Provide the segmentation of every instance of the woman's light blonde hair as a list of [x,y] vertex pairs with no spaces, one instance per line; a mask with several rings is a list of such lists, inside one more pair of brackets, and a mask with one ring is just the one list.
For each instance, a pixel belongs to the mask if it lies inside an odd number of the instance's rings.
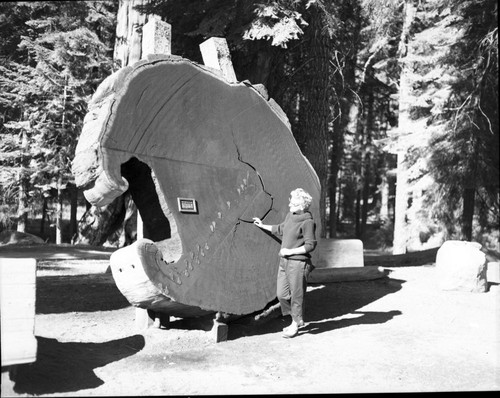
[[298,188],[292,191],[291,190],[290,196],[292,200],[297,199],[301,201],[303,209],[306,210],[309,208],[312,202],[312,196],[304,190],[302,188]]

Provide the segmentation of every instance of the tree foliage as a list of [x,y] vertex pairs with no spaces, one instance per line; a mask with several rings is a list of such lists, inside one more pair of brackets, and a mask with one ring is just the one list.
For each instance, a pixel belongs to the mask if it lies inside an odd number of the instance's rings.
[[[405,214],[409,247],[417,248],[437,236],[432,245],[450,237],[480,240],[480,233],[499,229],[498,40],[497,4],[491,0],[406,0],[418,10],[411,28],[405,33],[403,1],[351,0],[330,1],[322,0],[151,0],[138,9],[142,12],[158,15],[172,25],[172,53],[202,63],[199,45],[211,36],[227,38],[237,78],[263,84],[288,115],[296,141],[319,175],[323,189],[321,223],[330,236],[343,233],[343,222],[355,224],[354,235],[362,239],[369,223],[381,225],[388,230],[392,229],[396,158],[393,150],[404,148],[408,174],[409,200]],[[33,202],[42,187],[53,187],[70,182],[69,166],[90,95],[111,69],[117,2],[76,2],[13,2],[0,4],[1,61],[0,66],[0,107],[2,114],[0,129],[1,164],[0,181],[1,204],[17,211],[20,192]],[[403,66],[409,86],[408,126],[397,126],[402,93],[400,83]]]
[[[471,1],[457,2],[436,0],[426,2],[426,7],[420,11],[420,25],[412,44],[415,56],[411,60],[415,70],[413,79],[414,97],[411,109],[412,118],[419,138],[410,145],[408,160],[415,192],[421,192],[421,202],[412,205],[415,216],[435,229],[443,230],[444,238],[481,239],[479,235],[484,229],[498,228],[499,216],[498,200],[499,184],[498,75],[498,58],[497,3],[492,1]],[[472,229],[474,222],[477,226],[475,234]]]
[[36,204],[41,192],[47,193],[57,188],[63,188],[72,181],[70,166],[82,122],[87,110],[87,102],[98,85],[112,70],[109,41],[112,37],[108,32],[113,29],[113,4],[108,2],[79,2],[47,2],[3,3],[3,13],[7,16],[2,30],[11,29],[12,34],[5,40],[0,67],[1,79],[0,107],[4,121],[0,127],[0,149],[4,155],[1,159],[2,169],[2,201],[4,206],[14,204],[20,190],[26,194],[25,205]]

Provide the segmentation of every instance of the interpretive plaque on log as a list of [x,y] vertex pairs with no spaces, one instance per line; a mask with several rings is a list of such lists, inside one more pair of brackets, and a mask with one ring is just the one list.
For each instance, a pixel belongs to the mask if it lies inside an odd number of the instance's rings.
[[198,212],[197,207],[196,200],[191,198],[177,198],[178,205],[178,209],[180,212],[187,213],[196,213]]

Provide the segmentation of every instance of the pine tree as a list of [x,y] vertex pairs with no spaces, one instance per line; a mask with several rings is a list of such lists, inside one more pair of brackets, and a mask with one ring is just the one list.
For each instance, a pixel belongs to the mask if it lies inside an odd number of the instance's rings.
[[[2,160],[3,172],[2,189],[8,188],[9,192],[18,192],[21,198],[20,210],[24,213],[29,204],[33,205],[42,192],[56,191],[56,200],[61,204],[63,191],[72,180],[70,165],[89,97],[100,82],[111,70],[109,51],[97,35],[86,26],[102,26],[103,21],[112,22],[109,9],[113,3],[89,2],[33,2],[21,3],[11,10],[21,17],[11,19],[21,26],[20,35],[12,39],[8,44],[11,49],[17,42],[17,49],[13,57],[3,58],[1,67],[2,73],[1,83],[4,90],[0,96],[0,104],[5,119],[0,131],[0,146],[6,154]],[[4,205],[10,205],[14,198],[10,195],[3,198]],[[7,180],[13,185],[8,187]],[[60,215],[58,224],[60,232]],[[12,178],[16,173],[18,178]]]

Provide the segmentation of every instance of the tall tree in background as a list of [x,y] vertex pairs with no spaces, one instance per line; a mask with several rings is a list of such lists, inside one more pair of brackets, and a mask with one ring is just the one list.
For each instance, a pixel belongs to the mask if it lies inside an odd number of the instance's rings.
[[[108,205],[100,207],[90,206],[79,221],[78,235],[75,243],[94,245],[98,246],[105,244],[123,246],[132,242],[132,230],[136,229],[138,237],[142,237],[142,223],[136,207],[131,198],[130,193],[126,192]],[[142,51],[142,28],[148,21],[149,15],[146,11],[140,12],[149,4],[149,0],[119,0],[116,15],[116,37],[113,50],[113,59],[115,66],[115,70],[133,64],[141,59]],[[139,225],[132,226],[136,219]]]
[[[211,36],[227,38],[237,78],[263,84],[289,117],[296,140],[319,174],[323,189],[322,212],[323,231],[332,238],[346,224],[356,225],[356,236],[363,239],[368,224],[377,223],[392,231],[390,223],[394,220],[394,253],[439,245],[445,238],[476,239],[489,230],[498,230],[498,51],[497,6],[493,0],[462,1],[440,0],[412,1],[341,0],[334,3],[322,0],[236,1],[216,0],[136,0],[132,1],[23,2],[1,3],[0,106],[2,117],[0,123],[0,220],[5,224],[15,221],[21,229],[28,209],[48,208],[57,199],[57,188],[72,187],[67,168],[90,94],[111,70],[111,57],[116,34],[115,59],[119,67],[140,59],[141,28],[150,14],[157,14],[173,26],[172,53],[202,63],[199,44]],[[85,238],[84,229],[97,221],[91,217],[80,222],[82,243],[102,244],[112,231],[119,231],[124,212],[123,202],[108,227],[99,226],[100,235],[91,241]],[[395,220],[390,219],[389,196],[395,185],[395,151],[400,153],[399,177]],[[119,3],[118,20],[126,22],[115,25]]]
[[[421,120],[425,120],[431,136],[425,147],[428,154],[427,169],[434,182],[423,194],[424,206],[429,207],[429,216],[438,220],[446,232],[445,238],[472,240],[481,240],[481,234],[493,228],[498,229],[499,221],[499,168],[498,87],[498,8],[496,1],[465,1],[459,3],[440,1],[430,2],[429,10],[439,17],[420,35],[418,48],[422,48],[419,65],[421,76],[419,95],[427,103],[415,102],[422,109],[428,108],[427,114],[421,110],[413,113]],[[438,47],[442,50],[431,54],[430,49]]]
[[[338,207],[339,217],[345,221],[354,224],[354,235],[363,240],[368,222],[377,223],[387,229],[391,226],[388,212],[389,183],[387,173],[392,167],[392,156],[384,151],[381,143],[386,139],[387,133],[395,124],[397,116],[397,101],[393,98],[398,89],[396,83],[399,78],[396,53],[401,30],[401,9],[399,1],[380,2],[371,0],[363,0],[360,5],[360,15],[354,28],[344,30],[353,35],[357,32],[359,45],[350,47],[357,50],[355,54],[356,66],[351,72],[351,79],[354,83],[349,85],[349,90],[341,96],[346,108],[344,114],[347,120],[344,124],[345,152],[339,167],[340,175],[338,194]],[[338,225],[339,232],[344,232],[342,225]],[[346,76],[350,69],[346,68]]]
[[404,16],[401,37],[399,44],[399,55],[401,62],[401,73],[399,85],[399,113],[398,128],[400,136],[400,143],[397,155],[397,173],[394,230],[393,254],[404,254],[406,250],[407,233],[406,228],[407,190],[407,175],[405,158],[406,154],[405,144],[401,142],[401,136],[411,132],[410,119],[411,87],[410,76],[413,71],[413,66],[410,62],[409,45],[412,38],[412,27],[415,22],[417,7],[417,2],[414,0],[405,0],[404,5]]
[[[72,180],[70,165],[89,96],[111,69],[109,50],[100,39],[109,40],[103,27],[113,23],[112,2],[35,2],[8,4],[4,6],[11,14],[7,22],[14,33],[7,43],[7,48],[13,52],[2,57],[1,72],[1,82],[3,89],[0,99],[5,122],[1,125],[0,147],[8,154],[2,158],[2,182],[11,181],[9,192],[17,193],[21,199],[21,205],[17,207],[24,212],[37,197],[36,193],[54,191],[58,205],[56,218],[57,230],[57,243],[61,242],[61,204],[63,192]],[[9,205],[14,199],[10,196],[3,196],[4,205]],[[90,29],[97,29],[101,37]],[[2,184],[4,190],[9,184]]]

